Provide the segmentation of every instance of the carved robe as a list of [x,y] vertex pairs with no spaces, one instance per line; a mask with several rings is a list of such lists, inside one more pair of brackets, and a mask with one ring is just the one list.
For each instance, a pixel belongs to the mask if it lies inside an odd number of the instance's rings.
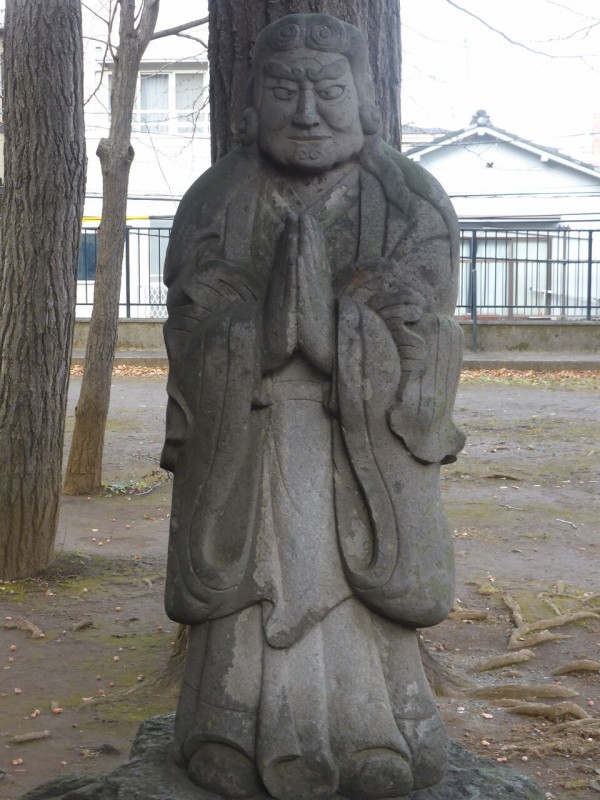
[[[185,680],[177,716],[177,743],[186,761],[201,741],[226,741],[255,761],[267,789],[275,796],[291,775],[306,787],[311,781],[344,792],[344,762],[356,752],[383,747],[401,754],[411,765],[415,789],[438,781],[443,770],[445,739],[421,666],[414,627],[436,624],[446,616],[453,598],[452,554],[439,494],[439,465],[461,450],[463,439],[450,417],[461,361],[461,332],[451,318],[456,292],[455,219],[433,179],[386,147],[387,156],[402,168],[407,183],[401,204],[387,197],[384,178],[355,163],[344,166],[306,201],[282,172],[237,151],[219,162],[188,191],[175,221],[166,264],[169,316],[164,333],[170,360],[168,426],[162,465],[175,473],[168,567],[166,606],[172,619],[192,625]],[[269,333],[268,298],[285,219],[289,212],[310,214],[324,233],[328,271],[308,277],[311,293],[332,292],[332,331],[317,326],[291,353]],[[330,365],[321,355],[328,346],[335,352]]]

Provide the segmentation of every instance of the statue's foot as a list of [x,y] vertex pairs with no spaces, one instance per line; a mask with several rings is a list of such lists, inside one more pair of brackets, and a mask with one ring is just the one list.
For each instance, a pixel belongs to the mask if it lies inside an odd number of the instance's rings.
[[385,748],[372,748],[353,754],[344,764],[340,770],[340,794],[351,800],[379,800],[383,798],[395,798],[409,794],[413,787],[413,778],[411,766],[406,758],[398,752]]
[[446,772],[447,760],[448,736],[438,716],[437,715],[427,720],[403,720],[401,730],[405,739],[413,744],[412,770],[414,782],[413,790],[420,790],[436,785],[442,781]]
[[264,788],[256,770],[254,763],[240,751],[225,744],[214,742],[202,742],[189,761],[187,768],[190,779],[195,784],[228,800],[246,800],[264,792]]
[[297,757],[283,758],[268,765],[261,772],[263,781],[270,795],[278,800],[331,800],[336,796],[336,789],[338,782],[337,770],[328,760],[311,754],[307,757]]

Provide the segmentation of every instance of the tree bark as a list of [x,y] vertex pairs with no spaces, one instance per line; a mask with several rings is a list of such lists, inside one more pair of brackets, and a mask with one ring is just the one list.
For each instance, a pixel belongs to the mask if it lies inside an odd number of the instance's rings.
[[79,0],[8,0],[6,7],[4,59],[5,189],[3,204],[0,285],[0,449],[4,470],[0,486],[0,578],[4,580],[30,576],[46,568],[52,557],[57,528],[66,405],[76,297],[76,272],[84,196],[85,164],[81,6]]
[[118,0],[120,8],[119,42],[115,56],[111,95],[111,123],[108,137],[100,141],[97,152],[102,167],[103,185],[102,219],[99,227],[94,302],[87,343],[84,369],[64,487],[66,494],[88,493],[100,487],[105,427],[108,413],[112,372],[117,339],[122,264],[126,227],[127,194],[130,169],[134,156],[131,140],[132,117],[140,62],[154,31],[158,14],[159,0],[145,0],[136,26],[135,0]]
[[235,146],[237,125],[247,104],[247,85],[250,72],[250,52],[257,35],[264,26],[290,13],[326,13],[359,27],[367,37],[372,71],[383,121],[383,139],[399,150],[401,139],[400,107],[401,46],[400,41],[400,0],[209,0],[209,43],[212,161],[223,156]]

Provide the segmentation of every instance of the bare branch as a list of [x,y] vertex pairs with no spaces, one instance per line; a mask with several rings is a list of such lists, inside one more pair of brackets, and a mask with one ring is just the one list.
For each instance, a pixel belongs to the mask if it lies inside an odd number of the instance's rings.
[[[110,14],[108,19],[103,19],[100,15],[96,14],[107,26],[107,37],[104,41],[93,37],[83,37],[93,41],[101,42],[104,48],[101,65],[99,78],[96,86],[90,95],[84,102],[86,106],[97,94],[101,87],[106,69],[109,51],[114,60],[115,52],[111,40],[117,9],[117,2],[109,8]],[[87,9],[89,7],[83,3]],[[92,9],[88,9],[94,13]]]
[[594,28],[600,26],[600,19],[595,21],[575,30],[570,33],[563,36],[558,36],[551,39],[545,40],[537,40],[546,42],[551,41],[565,41],[574,38],[580,34],[585,34],[579,38],[583,39],[582,40],[587,38],[591,32]]
[[84,105],[87,105],[97,94],[102,85],[103,80],[106,69],[107,60],[107,56],[110,48],[110,43],[108,40],[103,43],[105,48],[103,54],[101,67],[100,71],[100,75],[96,86],[92,93],[85,99]]
[[156,32],[151,36],[152,40],[162,38],[173,35],[176,35],[182,32],[208,23],[208,16],[168,29]]
[[574,9],[570,6],[556,0],[545,0],[548,4],[564,9],[571,13],[584,19],[592,20],[596,20],[597,18],[578,11]]
[[207,51],[208,47],[207,43],[203,40],[197,37],[193,36],[189,34],[181,33],[177,34],[177,36],[181,38],[186,38],[200,43]]
[[82,2],[81,4],[83,8],[84,8],[90,13],[102,21],[103,23],[108,25],[108,20],[100,15],[99,13],[86,3]]
[[100,38],[87,35],[85,35],[82,37],[84,41],[96,42],[102,44],[105,48],[107,44],[106,39],[100,39]]
[[[471,17],[475,19],[481,24],[489,30],[497,34],[513,45],[517,46],[537,55],[541,55],[550,58],[558,57],[555,54],[533,48],[524,43],[510,37],[508,34],[492,25],[476,14],[468,9],[460,5],[454,0],[446,0],[447,3]],[[581,59],[581,55],[561,55],[560,58],[574,58]]]

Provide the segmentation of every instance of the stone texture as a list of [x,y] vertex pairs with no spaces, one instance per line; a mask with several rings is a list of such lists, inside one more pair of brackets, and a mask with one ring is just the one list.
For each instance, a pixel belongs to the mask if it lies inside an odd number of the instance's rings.
[[358,29],[325,15],[291,15],[263,29],[254,48],[252,106],[245,111],[241,147],[218,162],[189,189],[176,215],[165,265],[169,317],[164,329],[170,366],[166,440],[161,463],[174,474],[166,599],[168,616],[191,627],[185,674],[175,724],[175,754],[193,782],[214,794],[242,800],[265,792],[276,800],[317,800],[339,794],[353,800],[401,797],[442,780],[448,741],[420,661],[416,629],[440,623],[453,604],[453,552],[440,497],[439,466],[455,458],[465,439],[450,417],[461,365],[462,333],[452,317],[457,291],[458,226],[449,198],[429,174],[382,142],[364,38]]
[[[96,778],[85,776],[67,776],[49,783],[25,795],[21,800],[215,800],[215,795],[206,792],[191,783],[184,772],[175,766],[172,759],[174,715],[148,719],[140,728],[132,749],[130,763],[106,775]],[[448,769],[445,779],[437,787],[408,795],[408,800],[506,800],[543,800],[544,795],[532,780],[504,766],[500,767],[490,760],[478,758],[457,743],[451,743]]]

